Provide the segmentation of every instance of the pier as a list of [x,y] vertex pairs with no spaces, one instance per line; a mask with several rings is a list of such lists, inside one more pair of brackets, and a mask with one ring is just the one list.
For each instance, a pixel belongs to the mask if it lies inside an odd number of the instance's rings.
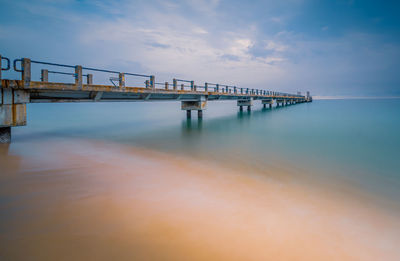
[[[160,101],[181,101],[181,110],[185,111],[188,118],[192,117],[192,111],[197,111],[197,116],[202,119],[208,101],[236,100],[240,111],[245,107],[250,111],[255,101],[260,100],[264,107],[272,108],[274,103],[278,106],[284,106],[313,101],[308,91],[306,97],[299,93],[295,94],[284,93],[262,89],[253,89],[207,82],[198,86],[194,81],[174,78],[171,82],[156,82],[155,76],[85,67],[80,65],[68,65],[32,60],[28,58],[16,59],[11,62],[10,58],[0,56],[0,78],[1,82],[0,91],[0,143],[11,143],[11,127],[25,126],[27,118],[26,103],[78,102],[94,102],[145,101],[149,102]],[[110,85],[93,84],[93,72],[106,73],[109,77]],[[73,83],[54,82],[49,79],[49,75],[66,75],[72,77]],[[20,80],[2,79],[2,72],[12,70],[20,74]],[[143,80],[143,86],[126,86],[126,77],[139,78]],[[40,66],[40,81],[32,81],[32,66]],[[52,71],[48,68],[59,68]]]

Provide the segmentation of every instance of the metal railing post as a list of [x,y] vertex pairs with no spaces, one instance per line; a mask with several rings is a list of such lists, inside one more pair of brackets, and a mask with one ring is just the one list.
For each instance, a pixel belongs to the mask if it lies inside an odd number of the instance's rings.
[[190,85],[191,91],[194,91],[194,81],[190,81]]
[[29,87],[31,79],[31,60],[27,58],[23,58],[22,61],[22,80],[24,84],[25,87]]
[[150,77],[150,88],[155,89],[155,77],[156,76],[152,75]]
[[125,88],[125,74],[123,73],[119,73],[119,88]]
[[208,90],[208,83],[206,81],[205,86],[205,92],[209,91]]
[[219,84],[216,84],[216,92],[219,92]]
[[44,82],[48,82],[48,70],[46,69],[42,69],[41,72],[41,81]]
[[173,82],[173,90],[177,90],[177,81],[174,77]]
[[93,83],[93,74],[87,74],[87,83],[88,85],[92,85]]
[[165,82],[165,89],[168,90],[169,83],[167,82]]
[[82,66],[78,65],[76,66],[75,67],[75,85],[77,85],[78,89],[82,89]]
[[184,90],[184,84],[181,84],[181,90]]

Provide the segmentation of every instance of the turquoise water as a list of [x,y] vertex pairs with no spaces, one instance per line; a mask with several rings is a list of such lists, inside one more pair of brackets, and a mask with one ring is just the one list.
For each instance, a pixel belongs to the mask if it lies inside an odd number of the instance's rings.
[[264,110],[257,102],[252,111],[239,113],[235,102],[210,102],[202,120],[198,120],[196,113],[188,121],[178,102],[136,103],[29,104],[28,109],[28,126],[13,129],[13,143],[10,148],[13,154],[33,153],[24,148],[25,141],[56,138],[78,138],[110,141],[169,153],[173,155],[183,155],[204,160],[255,167],[265,169],[279,167],[294,170],[310,179],[320,180],[334,184],[348,183],[377,197],[388,199],[395,205],[400,197],[400,162],[399,158],[400,136],[400,99],[373,99],[369,100],[317,100],[312,103]]

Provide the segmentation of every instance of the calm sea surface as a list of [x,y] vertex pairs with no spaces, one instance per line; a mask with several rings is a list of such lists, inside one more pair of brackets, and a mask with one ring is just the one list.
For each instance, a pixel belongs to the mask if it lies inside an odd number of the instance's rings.
[[282,166],[294,167],[313,174],[312,178],[328,178],[330,183],[338,180],[347,182],[371,192],[395,200],[400,199],[400,99],[379,99],[375,100],[317,100],[312,103],[268,110],[264,110],[257,102],[250,114],[246,111],[239,113],[236,104],[231,102],[210,102],[201,122],[193,112],[191,120],[187,120],[178,102],[142,103],[55,104],[32,104],[28,106],[28,126],[13,129],[13,143],[10,149],[13,154],[35,153],[27,151],[24,145],[25,141],[46,139],[55,137],[60,138],[78,137],[85,139],[105,140],[177,154],[229,163],[241,164],[263,168]]
[[140,103],[104,103],[28,104],[28,126],[13,128],[13,144],[0,147],[0,259],[11,260],[294,260],[399,260],[400,226],[400,99],[372,99],[368,100],[316,100],[311,103],[263,110],[257,101],[250,112],[239,112],[235,102],[210,102],[201,121],[194,112],[188,121],[178,102]]

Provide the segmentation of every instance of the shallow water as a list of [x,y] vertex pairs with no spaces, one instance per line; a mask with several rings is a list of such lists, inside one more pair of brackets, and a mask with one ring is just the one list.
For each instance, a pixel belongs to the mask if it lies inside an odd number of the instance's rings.
[[1,146],[0,209],[2,214],[0,218],[0,255],[8,259],[32,260],[77,259],[190,259],[207,260],[324,259],[398,259],[400,254],[396,247],[400,242],[399,188],[400,180],[398,155],[400,123],[400,100],[338,100],[320,101],[264,111],[259,104],[250,112],[237,113],[236,104],[229,102],[210,102],[201,122],[194,114],[189,122],[177,103],[30,104],[28,108],[28,126],[13,129],[13,142],[9,147]]

